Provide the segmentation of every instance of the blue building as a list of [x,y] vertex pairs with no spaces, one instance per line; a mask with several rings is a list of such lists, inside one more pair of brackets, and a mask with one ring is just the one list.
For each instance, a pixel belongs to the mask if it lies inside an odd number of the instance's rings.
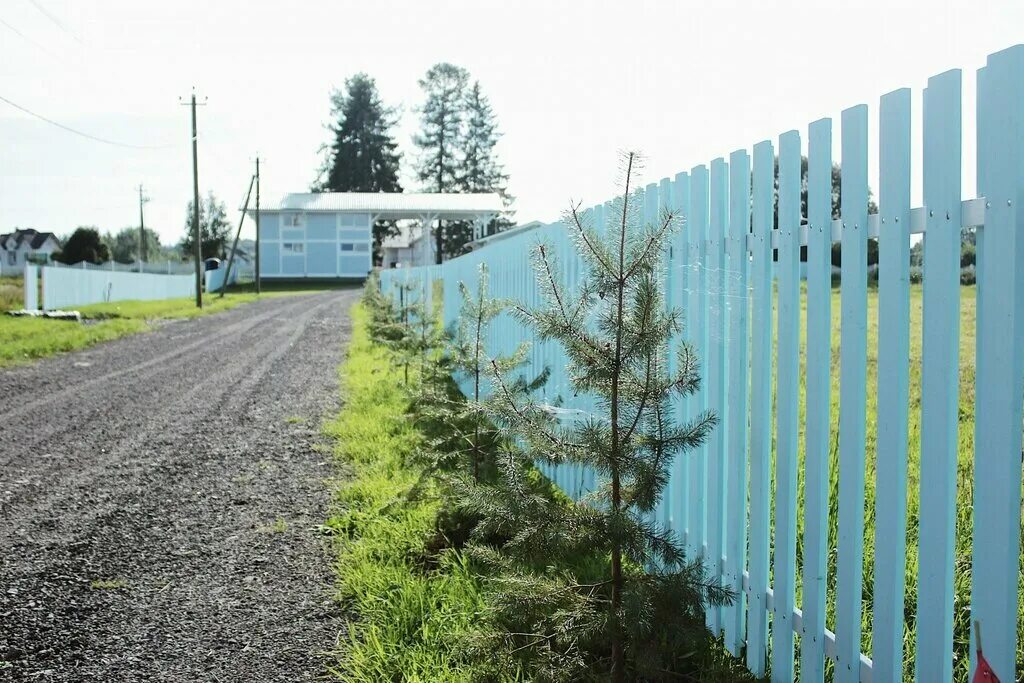
[[[373,266],[372,226],[375,222],[385,220],[418,222],[424,234],[429,235],[438,221],[457,220],[474,222],[476,236],[482,236],[486,227],[504,207],[498,194],[394,193],[293,193],[284,196],[280,201],[260,210],[259,245],[261,278],[270,279],[319,278],[364,279]],[[421,261],[433,262],[433,239],[425,241]]]

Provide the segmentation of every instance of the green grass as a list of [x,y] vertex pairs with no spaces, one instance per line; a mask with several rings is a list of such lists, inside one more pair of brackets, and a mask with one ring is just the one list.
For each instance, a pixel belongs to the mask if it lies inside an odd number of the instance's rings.
[[65,321],[30,318],[14,318],[0,314],[0,367],[6,367],[25,363],[59,353],[81,349],[106,341],[147,330],[149,326],[144,320],[122,319],[107,320],[88,325]]
[[20,276],[4,276],[0,278],[0,312],[22,308],[24,303],[24,291],[23,278]]
[[352,308],[353,334],[341,377],[346,404],[340,415],[325,428],[335,440],[337,456],[353,475],[338,485],[333,514],[326,526],[336,538],[339,597],[353,615],[346,642],[340,643],[332,673],[347,681],[474,681],[473,667],[460,656],[457,644],[484,605],[480,587],[463,560],[456,553],[446,553],[430,559],[425,546],[434,533],[439,503],[433,496],[408,496],[423,474],[410,458],[423,439],[406,417],[409,407],[398,364],[381,348],[372,344],[367,335],[367,314],[360,304]]
[[[149,330],[156,321],[172,319],[189,319],[221,312],[258,299],[254,292],[229,292],[222,298],[214,294],[204,296],[204,308],[197,309],[193,298],[182,298],[148,301],[122,301],[84,306],[77,309],[88,322],[82,324],[66,321],[31,318],[17,318],[0,314],[0,368],[22,364],[59,353],[83,349],[98,343]],[[313,292],[318,290],[293,288],[266,292],[260,296],[271,297]]]
[[[961,287],[959,436],[954,585],[954,678],[966,681],[968,673],[970,570],[971,557],[974,402],[975,286]],[[920,448],[922,288],[915,284],[911,289],[910,393],[909,416],[906,586],[904,651],[906,677],[913,678],[917,590]],[[868,331],[865,523],[864,596],[862,619],[862,652],[871,653],[871,614],[875,537],[875,467],[878,379],[877,373],[878,321],[877,288],[868,289]],[[829,565],[827,627],[835,631],[834,596],[836,574],[835,557],[838,517],[838,460],[837,443],[839,412],[840,325],[841,305],[839,289],[835,289],[832,296],[831,413],[832,451],[830,455]],[[806,291],[802,295],[800,398],[799,406],[800,428],[798,478],[798,569],[801,563],[803,524],[805,391]],[[800,600],[798,571],[797,605]],[[1018,667],[1023,654],[1018,648]]]

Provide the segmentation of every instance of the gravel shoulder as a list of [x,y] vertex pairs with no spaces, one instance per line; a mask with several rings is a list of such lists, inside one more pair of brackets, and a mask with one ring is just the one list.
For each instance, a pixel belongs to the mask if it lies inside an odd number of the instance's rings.
[[0,373],[0,680],[89,681],[299,681],[321,679],[326,664],[320,653],[333,647],[344,620],[332,598],[331,556],[317,528],[327,516],[334,466],[319,433],[320,419],[340,408],[336,371],[350,329],[347,311],[357,296],[356,290],[267,299],[216,315],[163,325],[159,329]]

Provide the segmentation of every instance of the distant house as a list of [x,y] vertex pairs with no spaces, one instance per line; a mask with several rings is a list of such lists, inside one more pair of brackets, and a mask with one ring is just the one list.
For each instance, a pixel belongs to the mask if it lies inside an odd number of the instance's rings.
[[411,267],[434,264],[432,246],[423,238],[423,228],[419,223],[399,225],[399,234],[385,238],[382,244],[382,268]]
[[[471,222],[477,235],[504,207],[500,196],[495,194],[396,193],[303,193],[287,195],[260,210],[260,262],[261,278],[313,278],[364,279],[372,267],[372,226],[377,221],[411,221],[422,226],[420,235],[430,235],[430,229],[438,220]],[[385,267],[433,262],[433,241],[410,235],[410,242],[422,245],[402,254],[403,258],[416,257],[411,263],[393,258],[385,260]],[[409,249],[413,244],[405,243],[400,249]]]
[[0,235],[0,274],[17,274],[22,272],[26,263],[49,263],[52,259],[52,253],[61,249],[61,243],[52,232],[41,232],[31,229],[18,229],[13,232]]

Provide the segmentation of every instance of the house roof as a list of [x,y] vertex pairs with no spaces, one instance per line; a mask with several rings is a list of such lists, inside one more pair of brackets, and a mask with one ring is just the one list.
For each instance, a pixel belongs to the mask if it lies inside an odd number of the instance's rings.
[[275,202],[270,202],[268,208],[261,207],[261,212],[299,211],[312,212],[366,212],[382,214],[467,214],[488,214],[504,212],[504,205],[500,195],[493,193],[367,193],[325,192],[321,193],[291,193],[285,195]]
[[55,234],[51,232],[40,232],[33,229],[18,229],[11,233],[0,234],[0,248],[6,249],[9,241],[13,238],[13,243],[10,249],[18,249],[22,244],[27,242],[30,249],[37,249],[43,246],[47,240],[51,238],[59,245],[60,243]]

